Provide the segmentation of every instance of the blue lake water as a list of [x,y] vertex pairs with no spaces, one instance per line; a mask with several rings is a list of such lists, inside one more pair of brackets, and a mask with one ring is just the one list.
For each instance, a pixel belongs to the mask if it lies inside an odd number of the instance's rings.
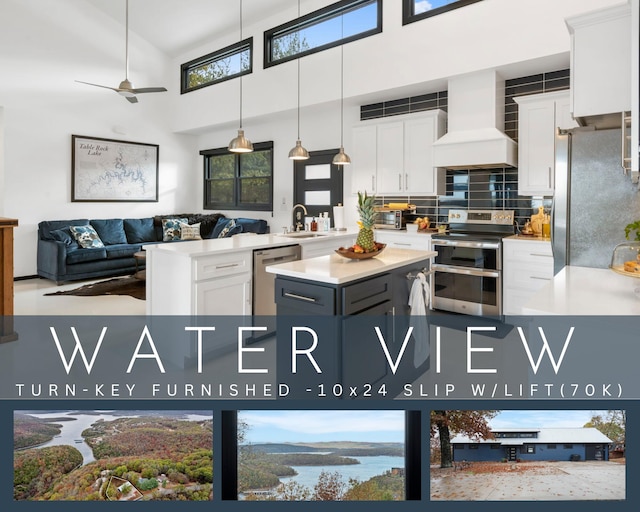
[[[61,421],[58,423],[62,426],[60,434],[48,442],[38,446],[38,448],[61,445],[69,445],[74,447],[79,450],[83,457],[83,466],[95,460],[91,448],[84,441],[82,437],[82,432],[96,422],[100,420],[109,421],[124,417],[138,417],[139,415],[133,414],[124,416],[122,415],[112,415],[107,412],[99,412],[91,414],[84,414],[73,411],[57,411],[46,413],[38,413],[28,412],[29,415],[40,418],[61,418],[63,417],[75,419],[68,421]],[[207,416],[194,415],[190,414],[180,418],[192,421],[196,421],[207,419]]]
[[292,466],[299,474],[293,477],[279,478],[284,483],[294,480],[300,484],[312,489],[317,482],[320,474],[323,471],[330,473],[338,472],[342,475],[344,483],[348,483],[349,479],[353,478],[361,481],[365,481],[374,476],[382,474],[394,468],[404,468],[405,461],[404,457],[394,456],[373,456],[369,457],[351,457],[360,461],[360,464],[351,465],[327,466]]

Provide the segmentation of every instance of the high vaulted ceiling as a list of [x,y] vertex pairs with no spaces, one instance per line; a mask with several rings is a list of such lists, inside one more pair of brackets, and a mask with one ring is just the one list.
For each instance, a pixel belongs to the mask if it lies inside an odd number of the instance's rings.
[[[129,30],[137,34],[168,55],[175,56],[214,37],[234,31],[239,33],[240,21],[240,0],[129,0]],[[296,0],[242,0],[243,25],[247,26],[283,8],[295,8],[297,4]],[[85,0],[85,1],[125,25],[126,0]],[[327,5],[333,2],[329,0],[323,4]]]

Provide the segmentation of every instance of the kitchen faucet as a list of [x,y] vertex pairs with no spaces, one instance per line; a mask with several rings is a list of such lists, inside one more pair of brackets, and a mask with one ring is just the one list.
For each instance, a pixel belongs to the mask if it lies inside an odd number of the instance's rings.
[[301,204],[297,204],[293,206],[292,211],[292,215],[295,215],[295,231],[300,231],[300,228],[303,227],[303,223],[301,221],[301,216],[300,212],[296,212],[296,208],[301,208],[303,211],[305,216],[309,214],[308,213],[307,210],[305,206]]

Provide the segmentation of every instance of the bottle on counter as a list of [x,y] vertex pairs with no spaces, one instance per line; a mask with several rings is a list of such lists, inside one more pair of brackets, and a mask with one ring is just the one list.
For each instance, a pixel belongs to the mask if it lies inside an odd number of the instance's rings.
[[312,221],[311,220],[310,229],[312,231],[317,231],[318,229],[318,224],[315,217],[314,217]]
[[324,225],[324,229],[322,229],[326,232],[330,231],[330,220],[328,212],[324,212],[323,217]]

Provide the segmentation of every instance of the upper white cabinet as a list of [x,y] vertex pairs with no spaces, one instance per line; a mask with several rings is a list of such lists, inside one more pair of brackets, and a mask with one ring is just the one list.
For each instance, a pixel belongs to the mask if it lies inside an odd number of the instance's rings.
[[637,39],[632,42],[631,35],[632,22],[631,11],[631,4],[625,3],[608,8],[583,14],[566,19],[571,38],[571,111],[574,118],[623,112],[631,109],[631,88],[632,44],[638,45]]
[[365,191],[379,195],[410,195],[434,196],[443,194],[445,185],[444,170],[432,167],[432,143],[446,132],[446,113],[440,110],[433,110],[422,113],[403,116],[396,116],[391,119],[362,122],[354,128],[352,134],[351,169],[352,177],[351,192]]
[[351,187],[352,193],[362,192],[366,191],[370,194],[377,193],[377,178],[376,174],[377,160],[376,150],[377,144],[377,129],[376,125],[370,124],[355,127],[352,132],[352,142],[351,159],[352,163],[349,168],[351,175]]
[[570,95],[568,91],[559,91],[555,92],[516,97],[514,99],[518,104],[518,194],[535,196],[553,195],[555,178],[555,136],[557,128],[567,129],[577,126],[570,114]]

